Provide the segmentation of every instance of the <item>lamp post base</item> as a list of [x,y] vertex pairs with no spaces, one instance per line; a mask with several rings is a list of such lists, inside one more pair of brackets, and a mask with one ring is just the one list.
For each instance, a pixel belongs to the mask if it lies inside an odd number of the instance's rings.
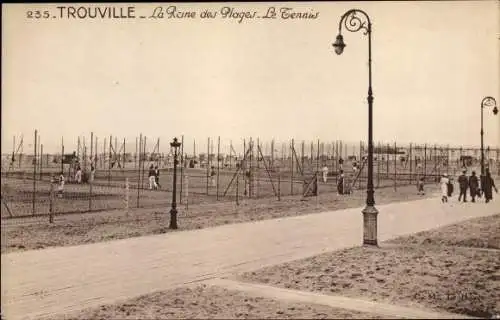
[[177,220],[177,210],[175,209],[171,209],[170,214],[170,221],[169,228],[172,229],[178,229]]
[[363,216],[363,245],[378,246],[377,237],[377,220],[378,210],[373,206],[368,205],[362,210]]

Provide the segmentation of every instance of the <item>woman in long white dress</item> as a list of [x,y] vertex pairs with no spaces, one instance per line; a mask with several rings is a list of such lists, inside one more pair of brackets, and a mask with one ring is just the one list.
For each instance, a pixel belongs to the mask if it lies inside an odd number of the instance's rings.
[[442,196],[442,202],[448,202],[448,187],[449,179],[446,173],[444,174],[443,174],[440,180],[440,184]]

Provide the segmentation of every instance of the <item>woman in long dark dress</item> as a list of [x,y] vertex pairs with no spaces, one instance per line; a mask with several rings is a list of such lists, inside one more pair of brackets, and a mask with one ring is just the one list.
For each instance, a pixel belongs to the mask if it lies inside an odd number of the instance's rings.
[[493,199],[492,192],[493,188],[498,194],[498,191],[495,185],[494,181],[488,168],[487,168],[485,172],[485,175],[482,180],[482,188],[481,188],[483,192],[485,197],[486,203]]

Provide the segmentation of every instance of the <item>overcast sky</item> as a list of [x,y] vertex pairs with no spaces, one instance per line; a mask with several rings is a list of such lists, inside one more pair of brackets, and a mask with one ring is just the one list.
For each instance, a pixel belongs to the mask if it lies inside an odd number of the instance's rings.
[[[480,142],[480,104],[483,96],[492,95],[500,102],[500,28],[499,1],[461,1],[423,2],[408,2],[266,3],[241,3],[177,4],[177,10],[197,12],[195,19],[27,19],[26,10],[37,8],[59,15],[55,5],[2,5],[2,152],[11,152],[13,136],[25,135],[25,149],[32,142],[34,129],[38,129],[45,152],[58,152],[62,135],[69,149],[75,145],[79,135],[89,138],[92,130],[101,144],[105,136],[113,135],[135,144],[135,137],[142,133],[153,139],[160,138],[163,146],[174,136],[184,135],[190,149],[195,138],[200,149],[205,148],[207,137],[221,137],[223,144],[242,144],[242,139],[252,137],[264,140],[278,140],[367,141],[368,40],[362,33],[342,32],[347,46],[341,56],[336,55],[332,48],[341,15],[350,8],[361,8],[370,15],[373,25],[372,43],[374,106],[374,140],[383,142],[444,144],[478,146]],[[222,7],[231,7],[238,11],[256,11],[264,16],[269,6],[293,8],[296,12],[317,13],[317,19],[245,19],[241,21],[220,17]],[[500,115],[492,116],[491,108],[485,111],[485,144],[500,146]],[[158,4],[135,5],[135,15],[150,15]],[[200,19],[199,14],[206,8],[218,12],[216,19]]]

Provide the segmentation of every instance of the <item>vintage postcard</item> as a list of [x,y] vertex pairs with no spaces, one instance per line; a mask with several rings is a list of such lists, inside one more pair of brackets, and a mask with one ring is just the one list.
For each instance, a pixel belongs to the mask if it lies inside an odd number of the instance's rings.
[[286,2],[44,3],[2,4],[1,285],[1,319],[87,319],[272,318],[276,319],[389,318],[500,318],[500,212],[498,189],[500,185],[500,2],[487,1],[394,1]]

